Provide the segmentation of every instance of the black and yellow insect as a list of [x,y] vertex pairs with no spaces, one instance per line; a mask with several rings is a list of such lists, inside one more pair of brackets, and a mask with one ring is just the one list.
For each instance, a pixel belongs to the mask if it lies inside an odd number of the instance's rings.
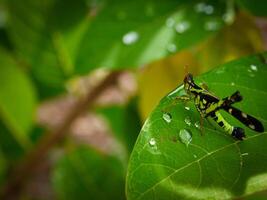
[[211,117],[219,126],[223,128],[224,131],[231,135],[235,138],[242,141],[245,136],[245,132],[243,128],[233,126],[228,123],[223,117],[220,113],[219,110],[223,109],[224,110],[233,116],[245,125],[251,129],[258,132],[263,132],[264,130],[263,126],[261,122],[255,118],[247,114],[232,106],[232,104],[242,101],[242,97],[239,92],[240,91],[236,91],[236,92],[230,96],[222,99],[220,99],[212,94],[207,90],[203,87],[196,85],[191,74],[187,74],[184,79],[184,88],[189,98],[194,100],[194,103],[201,116],[204,118]]

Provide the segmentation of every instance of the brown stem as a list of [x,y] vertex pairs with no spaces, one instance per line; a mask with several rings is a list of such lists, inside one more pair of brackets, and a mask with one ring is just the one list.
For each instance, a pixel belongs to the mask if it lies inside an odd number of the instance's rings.
[[121,72],[111,72],[107,77],[88,93],[86,97],[80,99],[77,104],[65,119],[65,120],[58,128],[53,131],[46,133],[43,138],[42,138],[28,155],[27,155],[13,172],[6,184],[6,185],[1,192],[0,199],[9,199],[14,198],[14,194],[18,196],[23,185],[22,184],[30,177],[32,173],[41,163],[53,145],[57,144],[57,143],[63,139],[67,132],[72,122],[82,113],[88,109],[92,105],[94,101],[105,89],[116,81],[120,73]]

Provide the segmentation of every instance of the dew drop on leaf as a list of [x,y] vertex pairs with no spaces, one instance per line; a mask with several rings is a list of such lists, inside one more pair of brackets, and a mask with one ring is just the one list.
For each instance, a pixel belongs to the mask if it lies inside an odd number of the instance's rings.
[[257,71],[258,69],[256,65],[250,65],[250,69],[254,71]]
[[233,82],[231,82],[231,86],[235,86],[235,83]]
[[196,128],[200,129],[200,122],[198,121],[196,121],[194,125]]
[[181,129],[179,133],[179,137],[180,141],[186,145],[187,146],[189,145],[192,140],[192,132],[191,134],[190,130],[185,129]]
[[175,25],[175,21],[172,17],[168,17],[170,18],[167,18],[166,22],[166,26],[170,28],[171,28]]
[[152,137],[149,141],[149,145],[153,147],[156,145],[156,140],[153,138]]
[[205,8],[206,4],[203,2],[199,2],[201,3],[196,4],[194,8],[196,12],[203,12],[203,11]]
[[170,123],[172,121],[172,117],[170,113],[163,113],[163,119],[168,123]]
[[176,32],[181,34],[182,33],[183,33],[189,29],[191,25],[190,24],[190,23],[186,21],[181,21],[183,22],[178,22],[180,23],[176,24],[175,28]]
[[125,45],[129,45],[133,44],[138,41],[139,37],[139,34],[137,32],[133,31],[127,33],[123,36],[122,40]]
[[227,24],[232,24],[234,20],[234,14],[232,12],[230,13],[231,12],[227,13],[229,12],[225,13],[222,17],[223,21]]
[[173,44],[169,44],[167,47],[167,50],[171,53],[172,53],[176,52],[176,48],[177,49],[175,44],[171,43]]
[[203,2],[196,4],[195,7],[195,11],[199,13],[204,13],[208,15],[212,14],[214,11],[214,7],[211,5],[206,4]]
[[185,123],[189,126],[191,126],[191,122],[192,124],[190,117],[186,117],[184,121],[185,121]]
[[220,26],[219,25],[218,21],[214,20],[209,20],[211,21],[207,21],[204,25],[204,29],[208,31],[214,31],[218,30]]
[[190,107],[185,106],[185,108],[184,106],[185,110],[190,110]]

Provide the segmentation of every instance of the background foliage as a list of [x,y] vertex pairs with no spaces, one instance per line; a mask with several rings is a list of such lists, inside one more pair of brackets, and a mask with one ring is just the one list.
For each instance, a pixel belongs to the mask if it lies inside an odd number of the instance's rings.
[[[170,101],[166,96],[156,108],[162,97],[180,85],[185,74],[184,65],[196,76],[202,73],[197,80],[204,81],[218,96],[226,96],[235,90],[240,90],[246,99],[239,106],[247,112],[258,116],[265,124],[266,112],[261,108],[266,107],[266,84],[264,79],[266,71],[266,56],[247,56],[267,50],[266,23],[267,8],[263,0],[215,0],[165,0],[130,1],[116,0],[45,0],[41,1],[27,0],[20,2],[13,0],[0,0],[0,169],[1,199],[139,199],[176,199],[195,190],[198,172],[194,164],[187,172],[192,179],[184,181],[178,176],[166,181],[141,197],[140,194],[160,179],[183,164],[197,158],[190,154],[201,157],[204,152],[190,146],[197,145],[211,152],[225,145],[235,144],[249,156],[244,156],[244,176],[256,179],[261,184],[254,189],[247,185],[246,178],[240,178],[235,192],[227,187],[234,180],[223,177],[232,177],[240,165],[237,150],[232,147],[209,160],[203,164],[203,178],[204,190],[198,189],[190,199],[215,198],[241,198],[253,199],[266,197],[266,174],[265,136],[238,143],[216,132],[206,131],[201,137],[195,127],[192,131],[193,141],[187,149],[184,144],[163,139],[171,136],[184,122],[185,110],[179,105],[172,110],[172,118],[178,122],[167,127],[170,132],[164,134],[160,109]],[[150,128],[158,130],[158,135],[148,129],[146,122],[137,140],[141,126],[147,118],[151,121],[161,120]],[[148,149],[151,137],[155,139],[163,154],[158,154]],[[197,119],[197,113],[192,105],[189,116]],[[250,65],[256,65],[258,72],[251,73]],[[217,172],[223,174],[219,181],[212,179],[218,176]],[[214,182],[221,187],[219,191],[213,188]],[[177,194],[177,190],[183,188],[184,194]],[[127,197],[124,193],[127,176]],[[225,160],[231,160],[230,165],[225,165]],[[147,161],[157,165],[144,165]],[[205,124],[205,128],[212,129],[211,125]],[[177,183],[174,188],[170,189],[173,182]],[[253,137],[254,133],[248,132],[249,136]],[[237,60],[227,64],[223,64],[232,60]],[[211,146],[205,146],[208,140]],[[222,68],[227,71],[221,74]],[[214,82],[221,82],[217,86]],[[158,141],[162,135],[163,140]]]

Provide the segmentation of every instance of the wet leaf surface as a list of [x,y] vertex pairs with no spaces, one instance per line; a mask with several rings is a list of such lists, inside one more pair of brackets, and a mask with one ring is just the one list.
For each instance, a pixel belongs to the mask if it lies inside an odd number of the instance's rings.
[[[129,164],[127,179],[127,196],[129,200],[136,199],[226,199],[243,196],[267,189],[267,156],[265,152],[267,151],[267,132],[259,133],[252,131],[239,122],[230,115],[222,111],[221,112],[227,121],[235,126],[244,127],[247,137],[244,141],[237,141],[205,119],[202,127],[200,127],[200,116],[192,102],[176,102],[174,105],[175,97],[185,94],[181,86],[162,99],[145,123],[143,127],[133,150]],[[239,90],[244,98],[242,102],[236,104],[235,106],[245,112],[259,119],[263,124],[266,131],[267,123],[267,102],[262,100],[267,98],[267,91],[265,81],[267,74],[266,54],[262,54],[239,59],[223,65],[207,73],[195,78],[198,84],[205,83],[210,91],[220,98],[226,97]],[[166,121],[166,113],[171,116],[171,120]]]

